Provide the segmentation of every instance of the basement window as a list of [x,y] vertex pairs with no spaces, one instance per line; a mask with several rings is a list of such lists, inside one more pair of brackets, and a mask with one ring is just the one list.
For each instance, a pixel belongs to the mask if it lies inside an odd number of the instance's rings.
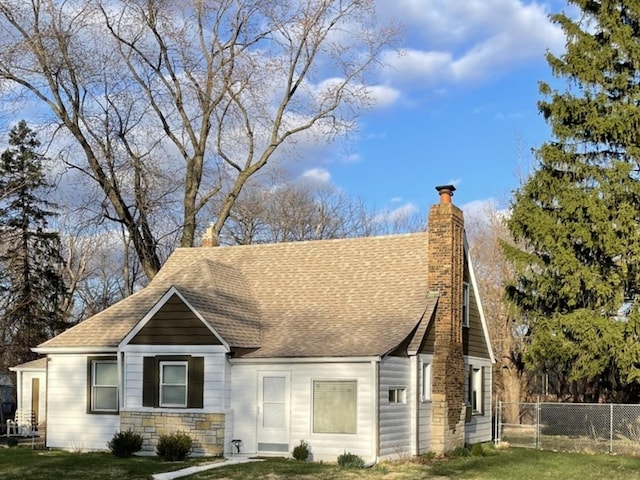
[[406,388],[395,387],[389,389],[389,403],[394,404],[406,404]]

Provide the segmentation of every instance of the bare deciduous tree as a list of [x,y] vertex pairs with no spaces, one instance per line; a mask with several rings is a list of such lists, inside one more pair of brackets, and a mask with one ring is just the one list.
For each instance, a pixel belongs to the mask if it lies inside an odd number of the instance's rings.
[[374,216],[368,212],[362,201],[352,198],[332,185],[285,181],[273,180],[274,186],[267,188],[257,183],[248,185],[236,202],[229,219],[222,233],[223,241],[234,244],[267,243],[368,236],[374,234],[378,226],[374,222]]
[[[0,0],[0,81],[11,83],[13,90],[2,99],[11,103],[36,99],[44,108],[43,113],[58,127],[56,141],[68,166],[83,172],[97,184],[102,194],[102,216],[122,225],[148,278],[154,277],[162,262],[161,241],[177,232],[180,246],[193,246],[199,215],[212,199],[217,200],[212,232],[219,237],[246,182],[283,150],[308,136],[330,140],[349,131],[359,110],[369,102],[368,77],[381,52],[394,39],[395,29],[376,27],[372,0],[320,0],[309,2],[274,0],[108,1]],[[173,224],[157,221],[159,217],[175,219]]]
[[467,215],[466,223],[471,253],[477,278],[494,353],[497,361],[494,367],[494,394],[506,404],[504,414],[511,420],[517,421],[519,402],[527,398],[527,387],[528,377],[524,368],[523,352],[526,329],[505,298],[505,282],[513,276],[512,266],[507,262],[502,249],[502,242],[509,242],[510,236],[504,222],[504,212],[498,211],[494,205],[487,205],[482,211],[472,215]]

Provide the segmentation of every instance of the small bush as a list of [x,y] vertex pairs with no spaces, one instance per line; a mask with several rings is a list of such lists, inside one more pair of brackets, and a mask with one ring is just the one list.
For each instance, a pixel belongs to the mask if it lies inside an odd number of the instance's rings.
[[181,432],[177,432],[172,434],[160,435],[156,449],[156,453],[165,460],[170,461],[181,461],[186,459],[189,455],[191,451],[193,442],[191,437],[185,433]]
[[337,462],[341,467],[352,469],[360,469],[364,468],[364,460],[359,456],[355,454],[345,452],[338,457]]
[[303,440],[301,440],[298,446],[294,447],[293,452],[293,458],[300,461],[305,461],[308,459],[310,452],[309,444]]
[[375,465],[374,470],[382,475],[384,475],[388,474],[389,470],[387,464],[385,463],[379,463]]
[[476,443],[471,446],[471,455],[474,456],[485,456],[485,453],[484,448],[482,443]]
[[119,457],[129,457],[142,449],[143,438],[141,434],[130,430],[122,432],[117,432],[107,444],[108,447],[114,456]]
[[9,437],[7,441],[8,447],[17,447],[19,442],[17,438]]
[[470,455],[470,452],[468,448],[462,447],[456,447],[448,453],[449,458],[453,458],[466,457]]
[[415,456],[414,462],[423,465],[430,465],[433,463],[437,456],[435,452],[431,451],[427,451],[420,455],[416,457]]

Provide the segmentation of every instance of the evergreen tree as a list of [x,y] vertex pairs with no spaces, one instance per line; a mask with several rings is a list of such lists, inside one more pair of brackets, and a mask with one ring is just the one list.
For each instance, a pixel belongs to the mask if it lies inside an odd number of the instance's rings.
[[36,358],[30,349],[59,332],[62,327],[61,303],[65,293],[65,287],[62,275],[61,243],[58,233],[48,229],[48,219],[54,216],[54,205],[47,201],[46,195],[51,186],[44,176],[42,162],[44,157],[37,151],[40,145],[34,132],[28,128],[23,120],[9,133],[9,147],[0,156],[0,337],[1,347],[0,370]]
[[552,139],[536,150],[537,168],[515,194],[508,226],[520,248],[505,245],[505,252],[516,268],[517,278],[507,289],[508,296],[521,310],[531,326],[529,365],[566,381],[557,393],[582,393],[588,399],[605,398],[621,400],[638,399],[640,372],[640,354],[634,346],[637,342],[638,314],[616,315],[620,306],[640,295],[640,180],[640,3],[626,0],[569,0],[580,9],[580,17],[574,20],[563,13],[552,16],[552,21],[562,27],[567,37],[566,52],[558,57],[548,53],[547,60],[555,77],[567,80],[563,91],[556,90],[548,83],[541,82],[539,110],[552,128]]

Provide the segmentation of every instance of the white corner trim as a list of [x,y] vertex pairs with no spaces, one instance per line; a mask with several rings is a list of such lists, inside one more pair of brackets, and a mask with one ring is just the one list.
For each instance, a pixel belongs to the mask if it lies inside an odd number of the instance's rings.
[[229,352],[230,348],[228,344],[217,332],[187,300],[175,286],[171,286],[167,291],[160,299],[125,337],[118,346],[121,351],[127,345],[167,302],[174,294],[177,295],[186,306],[221,343]]

